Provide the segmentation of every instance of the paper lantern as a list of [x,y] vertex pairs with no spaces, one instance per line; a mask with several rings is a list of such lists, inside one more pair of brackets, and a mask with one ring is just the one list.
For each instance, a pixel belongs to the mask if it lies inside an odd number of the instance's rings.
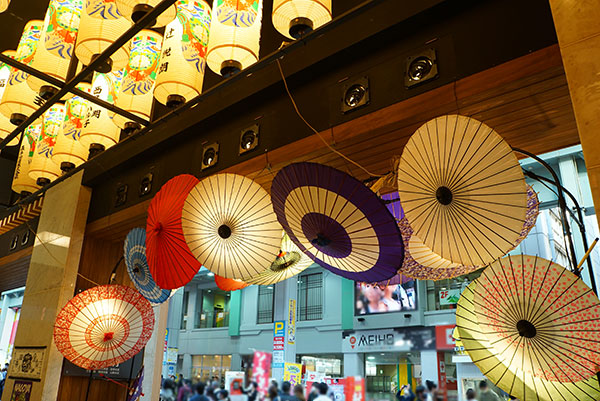
[[[120,13],[120,14],[134,22],[138,21],[142,18],[149,12],[153,10],[155,6],[159,4],[162,0],[115,0]],[[176,13],[176,9],[175,5],[172,5],[154,20],[149,26],[152,27],[162,27],[168,24],[175,19]]]
[[[62,132],[57,137],[53,153],[52,160],[59,166],[62,171],[69,171],[86,161],[89,153],[88,149],[81,144],[80,140],[81,130],[86,119],[89,105],[88,101],[78,96],[75,96],[65,102],[65,112]],[[92,85],[84,83],[77,86],[86,92],[90,93]]]
[[1,13],[7,10],[10,4],[10,0],[0,0],[0,13]]
[[[11,72],[7,86],[4,91],[2,99],[0,102],[0,113],[9,118],[13,124],[17,125],[21,123],[41,105],[42,100],[38,97],[36,92],[31,89],[26,82],[28,74],[11,67]],[[40,38],[43,25],[43,21],[39,20],[32,20],[27,23],[24,30],[14,57],[15,60],[25,64],[31,64]]]
[[202,87],[206,65],[206,56],[209,34],[211,15],[210,7],[205,1],[181,0],[176,3],[177,7],[177,18],[166,27],[161,58],[154,91],[155,98],[161,103],[171,107],[180,105],[200,94]]
[[56,141],[57,136],[61,133],[64,120],[64,113],[65,111],[64,104],[57,103],[52,106],[43,114],[40,134],[37,140],[34,154],[29,169],[29,176],[34,179],[38,185],[46,185],[60,176],[61,172],[59,167],[52,159],[52,155]]
[[[41,36],[32,64],[33,67],[42,72],[63,81],[66,80],[73,50],[77,37],[81,15],[82,5],[82,0],[51,0],[47,11]],[[50,98],[58,89],[42,80],[29,75],[27,82],[34,91],[44,98]]]
[[[11,72],[11,67],[4,63],[0,63],[0,98],[1,100],[8,83]],[[10,122],[8,118],[3,115],[0,115],[0,139],[3,139],[9,136],[16,127]],[[18,145],[19,141],[19,135],[9,142],[8,146],[13,146]],[[6,51],[2,53],[14,58],[15,51]]]
[[208,66],[215,72],[227,77],[234,74],[256,62],[259,58],[260,38],[263,0],[217,0],[213,6],[210,34],[207,57]]
[[332,19],[332,0],[274,0],[272,17],[274,26],[280,33],[289,38],[293,39],[297,39],[328,22]]
[[[108,111],[103,107],[90,103],[88,109],[88,114],[83,126],[80,136],[80,142],[86,148],[95,152],[104,150],[112,146],[118,142],[120,135],[120,129],[113,122]],[[118,92],[123,73],[123,71],[115,71],[107,74],[101,73],[96,73],[92,82],[91,94],[114,105],[116,98],[116,93]]]
[[39,187],[34,179],[29,176],[29,169],[34,153],[37,139],[39,136],[41,129],[41,123],[33,124],[26,128],[23,133],[23,137],[16,164],[11,189],[15,192],[20,194],[23,196],[37,191]]
[[[75,53],[78,58],[83,64],[88,65],[109,46],[114,42],[126,31],[130,28],[131,22],[121,16],[114,0],[87,0],[81,14],[81,22],[77,42],[75,48]],[[129,56],[129,46],[125,45],[115,52],[108,61],[99,66],[96,70],[100,72],[107,73],[111,71],[120,70],[126,66]]]

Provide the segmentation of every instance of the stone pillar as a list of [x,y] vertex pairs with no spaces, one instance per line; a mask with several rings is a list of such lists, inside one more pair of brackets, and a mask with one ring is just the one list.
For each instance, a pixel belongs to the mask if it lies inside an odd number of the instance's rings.
[[154,307],[155,319],[155,327],[151,338],[145,347],[144,356],[144,379],[142,385],[144,395],[140,401],[153,401],[159,399],[163,361],[165,337],[167,325],[167,319],[169,308],[169,300],[159,305]]
[[[297,289],[297,278],[293,277],[275,285],[274,302],[274,321],[285,321],[284,346],[284,362],[292,363],[296,363],[296,341],[290,344],[289,337],[289,332],[290,326],[289,322],[290,314],[290,300],[293,300],[293,305],[296,305]],[[277,366],[273,363],[272,374],[273,378],[280,383],[283,381],[284,370],[283,366]],[[296,308],[293,309],[294,321],[296,318]]]
[[186,354],[183,354],[183,362],[182,369],[181,373],[183,374],[184,378],[188,379],[191,378],[192,372],[192,355],[188,353],[184,353]]
[[241,354],[237,353],[232,353],[231,364],[230,370],[233,371],[242,371],[242,358]]
[[431,351],[421,351],[421,367],[422,373],[421,377],[422,383],[424,386],[427,379],[439,385],[438,382],[438,355],[437,351],[433,350]]
[[[73,298],[91,194],[91,189],[81,186],[83,171],[57,185],[46,192],[29,269],[23,301],[20,319],[15,339],[15,347],[45,347],[41,378],[40,382],[33,382],[30,401],[56,400],[63,362],[63,357],[53,343],[53,331],[56,315],[69,299]],[[3,399],[8,399],[13,389],[14,380],[9,377],[6,382]]]
[[345,377],[352,376],[356,376],[365,377],[365,368],[364,353],[345,353],[343,356],[343,372]]
[[[550,0],[553,17],[574,111],[590,184],[592,195],[596,209],[600,209],[600,152],[598,152],[600,125],[600,65],[600,24],[600,3],[596,0]],[[600,220],[600,212],[596,217]]]

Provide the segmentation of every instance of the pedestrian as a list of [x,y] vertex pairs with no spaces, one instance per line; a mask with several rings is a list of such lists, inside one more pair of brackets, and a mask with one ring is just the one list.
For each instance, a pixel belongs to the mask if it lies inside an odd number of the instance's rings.
[[416,399],[420,401],[432,401],[431,395],[429,394],[424,386],[420,385],[415,388]]
[[169,379],[164,379],[162,387],[160,391],[160,400],[163,401],[176,401],[176,386],[173,380]]
[[229,394],[227,390],[222,390],[217,393],[217,400],[220,401],[229,401]]
[[501,399],[494,391],[489,388],[487,382],[483,379],[479,384],[479,401],[501,401]]
[[273,385],[271,385],[268,390],[268,395],[267,400],[270,401],[280,401],[280,399],[277,387]]
[[306,401],[305,395],[304,394],[304,390],[302,386],[303,385],[298,384],[296,386],[295,384],[293,391],[294,395],[298,401]]
[[283,401],[298,401],[297,397],[295,395],[291,395],[291,383],[288,381],[284,381],[282,384],[282,389],[281,393],[280,398]]
[[211,386],[206,389],[206,395],[209,400],[210,401],[216,401],[216,397],[215,392],[213,387]]
[[209,401],[208,396],[207,398],[204,394],[205,390],[205,384],[202,382],[198,382],[194,387],[194,396],[193,396],[188,400],[191,401]]
[[311,389],[308,395],[308,401],[313,401],[318,397],[319,393],[319,383],[314,382],[311,386]]
[[326,394],[328,394],[329,386],[325,383],[320,383],[318,384],[319,396],[315,398],[315,401],[332,401],[332,399]]
[[247,395],[248,399],[248,401],[257,401],[258,397],[258,383],[254,381],[251,381],[249,385],[243,392],[243,393]]
[[466,393],[466,397],[467,401],[477,401],[476,396],[476,394],[474,390],[472,389],[468,389]]
[[433,401],[443,401],[443,397],[438,390],[437,386],[433,381],[427,380],[426,382],[427,388],[431,397]]
[[400,389],[396,394],[396,397],[397,401],[414,401],[416,396],[415,395],[411,389],[411,387],[408,383],[407,385],[403,385]]
[[188,400],[192,394],[191,384],[190,380],[181,378],[182,384],[178,390],[177,401],[188,401]]

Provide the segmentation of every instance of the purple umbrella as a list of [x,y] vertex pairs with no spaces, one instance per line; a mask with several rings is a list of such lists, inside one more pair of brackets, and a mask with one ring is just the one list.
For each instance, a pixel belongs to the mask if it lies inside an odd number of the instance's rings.
[[401,206],[398,191],[383,195],[382,194],[381,198],[384,202],[389,210],[397,221],[400,221],[404,216],[404,212]]
[[320,164],[303,162],[291,164],[280,170],[273,182],[271,192],[273,208],[279,222],[292,240],[307,256],[320,265],[339,275],[359,282],[374,282],[387,280],[395,276],[402,265],[404,254],[404,248],[401,235],[396,221],[386,206],[376,194],[355,178],[339,170]]

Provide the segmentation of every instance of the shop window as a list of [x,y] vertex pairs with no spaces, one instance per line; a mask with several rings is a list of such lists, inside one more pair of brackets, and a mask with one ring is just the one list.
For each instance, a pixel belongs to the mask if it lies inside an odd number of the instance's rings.
[[262,324],[273,323],[274,319],[274,286],[258,286],[258,303],[257,324]]
[[210,289],[198,289],[196,303],[196,314],[194,324],[194,328],[215,328],[228,327],[229,321],[230,293],[216,288]]
[[224,385],[225,373],[231,369],[231,355],[192,355],[192,379],[209,383],[216,381]]
[[297,315],[299,321],[320,320],[323,316],[323,273],[317,273],[301,275],[298,281],[298,289],[297,298],[298,310]]
[[183,295],[182,311],[180,327],[181,330],[186,330],[188,313],[189,292],[185,291]]
[[428,311],[456,309],[456,305],[463,290],[474,280],[480,276],[481,270],[455,278],[437,281],[427,281]]
[[343,355],[339,354],[334,354],[330,355],[320,355],[316,356],[302,355],[297,355],[297,362],[305,366],[306,371],[323,373],[327,376],[332,377],[343,377]]

